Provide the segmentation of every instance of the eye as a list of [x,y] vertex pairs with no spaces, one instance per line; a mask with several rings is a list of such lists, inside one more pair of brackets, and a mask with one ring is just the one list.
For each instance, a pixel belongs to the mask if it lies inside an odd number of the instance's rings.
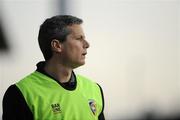
[[75,38],[78,40],[82,40],[81,36],[80,38]]
[[80,41],[82,41],[86,39],[82,36],[75,38]]

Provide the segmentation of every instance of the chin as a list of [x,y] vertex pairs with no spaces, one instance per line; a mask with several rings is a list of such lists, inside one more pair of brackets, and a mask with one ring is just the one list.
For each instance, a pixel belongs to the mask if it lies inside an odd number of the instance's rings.
[[81,66],[85,64],[85,62],[81,62],[80,64],[79,62],[79,66]]
[[84,65],[85,63],[86,62],[81,62],[76,64],[72,67],[74,68],[77,68]]
[[83,66],[85,63],[85,61],[83,61],[82,64]]

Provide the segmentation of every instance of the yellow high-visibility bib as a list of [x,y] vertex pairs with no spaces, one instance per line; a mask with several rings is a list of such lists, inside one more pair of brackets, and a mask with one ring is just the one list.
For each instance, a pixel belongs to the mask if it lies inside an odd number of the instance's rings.
[[76,77],[77,85],[76,83],[76,88],[73,90],[68,90],[64,88],[57,82],[51,78],[39,72],[36,71],[34,72],[18,82],[16,85],[19,88],[23,95],[34,117],[34,120],[98,120],[98,117],[102,110],[103,105],[102,100],[101,91],[98,85],[94,82],[82,76],[78,75]]

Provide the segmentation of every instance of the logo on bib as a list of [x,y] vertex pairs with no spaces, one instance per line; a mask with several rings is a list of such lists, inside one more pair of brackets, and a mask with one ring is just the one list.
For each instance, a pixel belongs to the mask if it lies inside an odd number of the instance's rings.
[[53,113],[58,114],[56,113],[61,113],[61,111],[59,103],[55,103],[57,104],[51,104],[51,106]]
[[95,100],[91,99],[88,100],[89,104],[89,107],[90,105],[91,111],[92,111],[95,116],[96,114],[96,110],[97,112],[96,108],[96,104]]

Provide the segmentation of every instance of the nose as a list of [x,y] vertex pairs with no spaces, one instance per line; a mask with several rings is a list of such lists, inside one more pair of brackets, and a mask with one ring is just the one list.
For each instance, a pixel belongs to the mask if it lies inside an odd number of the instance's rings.
[[86,40],[84,40],[84,48],[89,48],[90,46],[89,42]]

